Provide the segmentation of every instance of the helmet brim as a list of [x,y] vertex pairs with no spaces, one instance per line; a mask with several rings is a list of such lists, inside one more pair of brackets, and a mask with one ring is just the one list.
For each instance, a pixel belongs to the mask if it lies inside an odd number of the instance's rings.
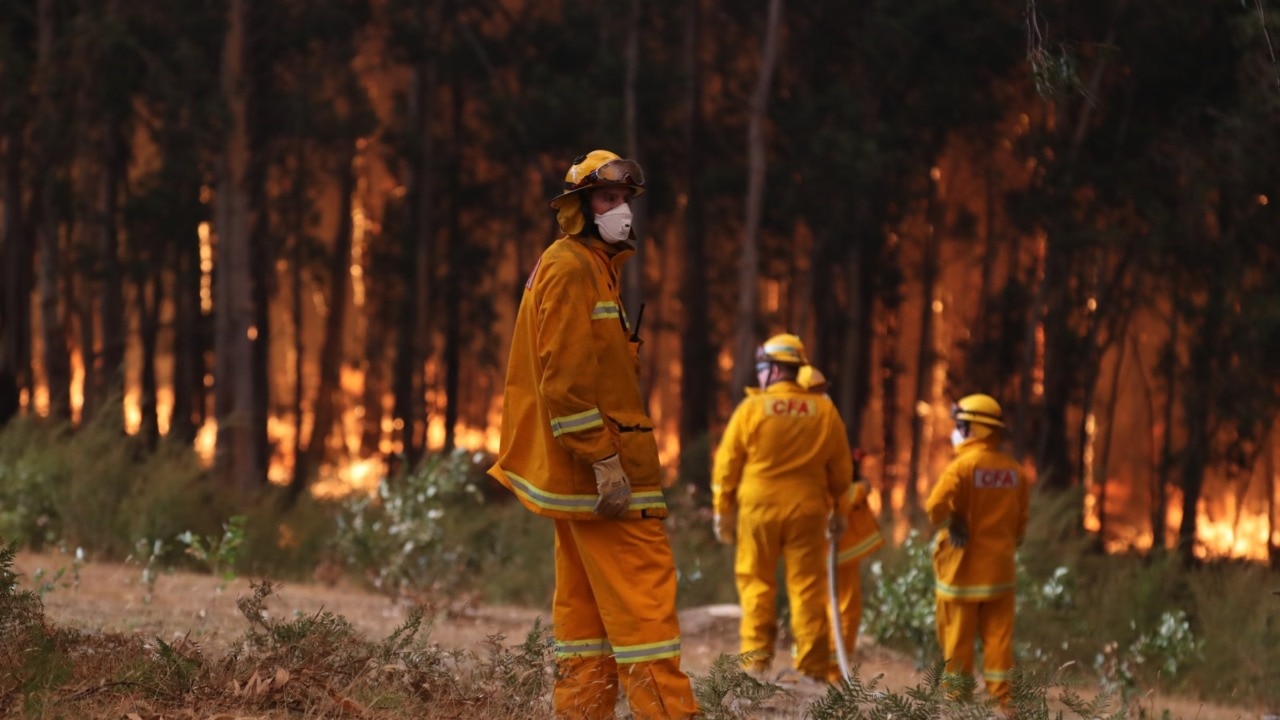
[[632,199],[645,193],[644,187],[625,183],[600,183],[567,191],[553,198],[549,203],[549,207],[553,209],[560,209],[562,200],[573,195],[580,194],[586,191],[603,188],[612,187],[620,187],[628,189],[632,191]]

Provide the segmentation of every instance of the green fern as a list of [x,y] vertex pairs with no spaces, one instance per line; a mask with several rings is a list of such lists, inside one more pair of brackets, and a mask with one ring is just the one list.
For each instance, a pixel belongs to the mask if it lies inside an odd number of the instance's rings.
[[722,654],[715,660],[706,676],[694,676],[693,681],[694,693],[706,720],[737,720],[741,718],[756,717],[767,702],[780,695],[789,696],[788,692],[778,685],[760,680],[742,669],[751,659],[752,653],[742,655],[730,655]]

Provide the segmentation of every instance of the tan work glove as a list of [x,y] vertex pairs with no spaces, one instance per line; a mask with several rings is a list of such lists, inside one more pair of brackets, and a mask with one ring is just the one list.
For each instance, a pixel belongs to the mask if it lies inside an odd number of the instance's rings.
[[731,512],[723,515],[718,513],[714,515],[713,528],[717,541],[723,544],[734,544],[736,540],[736,513]]
[[833,512],[830,516],[828,521],[827,536],[834,541],[838,541],[845,531],[847,527],[847,520],[845,516],[837,512]]
[[631,489],[629,479],[622,468],[619,455],[615,454],[592,464],[596,480],[599,497],[593,509],[594,514],[607,518],[619,518],[628,510],[631,499]]

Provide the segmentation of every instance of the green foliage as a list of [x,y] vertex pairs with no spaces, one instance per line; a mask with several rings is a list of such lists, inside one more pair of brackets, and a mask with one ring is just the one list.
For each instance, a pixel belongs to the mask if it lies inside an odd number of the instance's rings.
[[917,531],[912,531],[898,548],[882,551],[869,565],[870,582],[864,584],[864,630],[880,643],[915,653],[918,662],[936,655],[938,650],[935,620],[936,605],[932,561],[932,543]]
[[468,566],[476,558],[468,553],[464,538],[449,532],[454,515],[474,513],[483,503],[476,463],[468,452],[458,451],[453,453],[429,455],[419,466],[400,476],[384,478],[373,496],[351,495],[344,501],[338,521],[336,548],[349,566],[363,572],[377,588],[391,595],[416,592],[452,593],[471,576]]
[[722,655],[715,659],[707,675],[693,677],[692,682],[694,693],[699,705],[707,720],[736,720],[740,718],[751,718],[771,700],[779,696],[790,695],[781,686],[758,679],[743,669],[745,663],[750,660],[750,655]]
[[62,538],[62,519],[58,506],[58,488],[66,485],[67,470],[64,453],[50,452],[50,446],[61,445],[67,441],[68,426],[46,423],[27,417],[19,417],[6,425],[0,435],[0,537],[16,541],[37,550]]
[[185,547],[185,552],[207,566],[212,573],[220,577],[222,581],[218,587],[219,591],[225,588],[226,584],[236,578],[235,565],[244,544],[246,517],[242,515],[232,516],[224,525],[221,536],[210,535],[203,538],[188,530],[177,536],[176,541]]

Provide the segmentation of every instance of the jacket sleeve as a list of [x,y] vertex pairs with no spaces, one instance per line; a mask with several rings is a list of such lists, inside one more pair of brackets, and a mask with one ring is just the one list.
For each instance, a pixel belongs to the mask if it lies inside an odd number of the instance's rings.
[[722,515],[732,513],[736,510],[737,502],[736,496],[746,458],[746,439],[745,434],[747,430],[745,403],[741,403],[735,410],[730,418],[715,454],[711,484],[714,513]]
[[618,451],[605,427],[596,394],[600,371],[591,324],[594,301],[590,290],[592,278],[569,263],[559,263],[553,267],[542,267],[544,275],[537,312],[537,351],[542,369],[539,390],[547,406],[553,437],[581,463],[590,464],[614,454]]
[[827,442],[829,447],[828,459],[826,469],[828,491],[833,501],[834,512],[840,515],[847,515],[854,504],[853,471],[852,455],[849,448],[846,425],[832,404],[830,408],[832,421],[829,426]]
[[958,462],[952,461],[943,471],[938,482],[930,493],[925,505],[925,510],[931,522],[935,527],[948,525],[952,516],[956,510],[955,504],[960,480]]

